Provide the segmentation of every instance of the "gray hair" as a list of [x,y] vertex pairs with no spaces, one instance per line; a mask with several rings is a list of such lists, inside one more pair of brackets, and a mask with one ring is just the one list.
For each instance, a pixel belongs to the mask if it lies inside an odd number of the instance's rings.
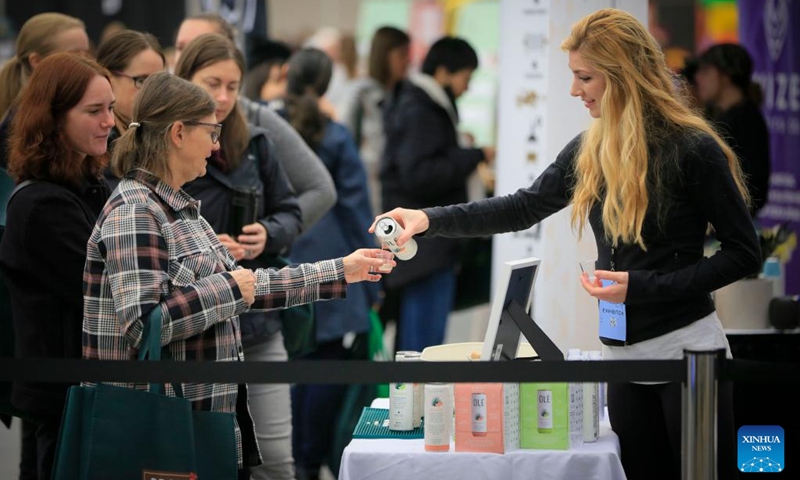
[[168,129],[175,121],[199,121],[215,112],[216,104],[207,92],[197,85],[166,72],[159,72],[148,77],[138,94],[134,103],[131,127],[114,143],[111,163],[114,174],[121,177],[137,168],[142,168],[152,173],[162,180],[166,180],[169,173],[167,162],[169,152],[168,147]]

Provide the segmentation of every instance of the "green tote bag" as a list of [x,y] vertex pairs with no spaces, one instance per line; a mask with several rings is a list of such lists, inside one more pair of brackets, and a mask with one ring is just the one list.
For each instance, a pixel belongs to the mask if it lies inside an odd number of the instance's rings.
[[[52,479],[57,480],[132,479],[187,480],[238,479],[238,464],[234,418],[235,414],[192,410],[191,403],[184,398],[181,385],[173,382],[176,397],[166,396],[164,384],[151,384],[147,392],[133,389],[101,384],[94,386],[73,386],[69,390],[58,441]],[[139,354],[139,360],[160,361],[161,310],[156,307],[144,325],[142,348]]]

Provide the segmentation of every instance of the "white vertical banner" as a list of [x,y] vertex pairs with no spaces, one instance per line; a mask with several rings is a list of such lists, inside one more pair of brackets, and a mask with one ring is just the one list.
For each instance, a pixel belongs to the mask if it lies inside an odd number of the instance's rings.
[[[646,25],[648,0],[501,0],[500,25],[500,69],[498,123],[498,151],[495,195],[504,195],[531,185],[571,139],[589,126],[591,118],[580,100],[569,96],[572,74],[568,66],[568,55],[560,49],[560,44],[569,34],[574,23],[586,15],[602,8],[610,7],[626,9]],[[570,348],[599,349],[597,302],[581,288],[579,262],[598,258],[593,236],[589,227],[584,231],[581,240],[570,225],[571,206],[528,230],[494,236],[492,277],[496,279],[504,262],[531,256],[539,257],[542,261],[535,289],[533,317],[562,350]]]

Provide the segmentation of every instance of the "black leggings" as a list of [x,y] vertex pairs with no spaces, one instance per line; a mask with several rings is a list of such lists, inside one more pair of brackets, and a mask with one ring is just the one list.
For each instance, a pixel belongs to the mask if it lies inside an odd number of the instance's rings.
[[[628,480],[677,480],[681,478],[682,385],[678,383],[647,385],[628,383],[614,383],[608,385],[608,409],[612,428],[619,437],[621,450],[621,460]],[[718,388],[718,459],[717,470],[719,480],[738,479],[736,452],[737,448],[733,412],[732,388],[729,382],[721,382]]]

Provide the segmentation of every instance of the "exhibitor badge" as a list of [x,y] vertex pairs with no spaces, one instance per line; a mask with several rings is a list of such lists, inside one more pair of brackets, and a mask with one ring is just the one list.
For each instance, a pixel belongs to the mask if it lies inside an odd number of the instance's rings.
[[781,472],[785,469],[784,458],[784,431],[782,427],[773,425],[767,426],[757,426],[747,425],[739,428],[738,435],[738,467],[741,472],[764,473],[772,473]]

